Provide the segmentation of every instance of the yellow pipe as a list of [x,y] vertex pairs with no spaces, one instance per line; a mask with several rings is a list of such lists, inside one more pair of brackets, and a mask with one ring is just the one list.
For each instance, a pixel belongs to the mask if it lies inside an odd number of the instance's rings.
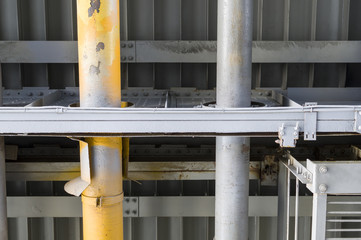
[[88,138],[87,141],[90,152],[91,184],[82,194],[83,212],[83,231],[85,240],[119,240],[123,239],[123,209],[122,202],[123,198],[122,175],[122,167],[121,163],[122,151],[122,138]]
[[[121,107],[120,60],[119,0],[77,0],[79,68],[80,107]],[[123,219],[122,202],[123,198],[122,175],[122,139],[118,137],[112,138],[106,138],[97,137],[84,139],[88,143],[89,151],[91,178],[91,183],[82,194],[83,210],[83,232],[85,240],[123,240]]]

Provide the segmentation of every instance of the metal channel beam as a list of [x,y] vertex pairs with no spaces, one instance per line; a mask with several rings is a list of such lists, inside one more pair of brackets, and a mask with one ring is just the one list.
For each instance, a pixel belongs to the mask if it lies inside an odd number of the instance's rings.
[[[215,180],[215,162],[130,162],[128,167],[128,178],[134,180]],[[52,162],[51,163],[41,162],[17,163],[11,162],[6,163],[6,177],[8,181],[67,181],[80,176],[80,166],[79,162],[70,162],[66,163]],[[249,171],[249,179],[260,179],[260,162],[250,162]]]
[[[187,197],[183,196],[173,197],[159,197],[125,197],[124,202],[124,211],[125,217],[214,217],[214,210],[215,198],[212,196],[193,196]],[[7,197],[8,218],[31,217],[81,217],[81,199],[76,197],[61,197]],[[249,217],[277,217],[278,213],[278,196],[249,196]],[[312,216],[312,206],[313,196],[301,196],[299,199],[299,209],[300,217],[308,217]],[[336,202],[359,201],[359,196],[332,196],[327,198],[331,202]],[[290,216],[293,217],[295,208],[295,197],[290,197]],[[359,205],[348,205],[350,211],[359,209]],[[130,209],[138,209],[138,213],[126,213]],[[331,210],[335,208],[331,206]]]
[[304,114],[308,112],[317,112],[317,133],[335,133],[342,135],[361,133],[361,106],[308,106],[296,108],[288,107],[278,108],[272,107],[268,108],[202,109],[145,109],[95,108],[81,108],[77,109],[65,107],[17,108],[0,108],[0,135],[43,135],[66,136],[119,136],[170,136],[174,135],[187,136],[225,136],[229,135],[246,136],[268,136],[279,132],[279,127],[298,127],[299,131],[303,133],[305,122]]
[[[127,217],[214,217],[214,211],[215,197],[202,197],[198,196],[196,197],[137,197],[125,198],[124,203],[124,216]],[[7,197],[8,207],[8,218],[29,217],[81,217],[81,199],[76,197]],[[259,216],[268,217],[277,217],[277,196],[249,196],[249,217]],[[300,197],[301,216],[311,216],[312,210],[312,197]],[[137,214],[129,215],[126,210],[138,208]],[[291,205],[291,209],[294,209],[294,205]],[[133,203],[135,198],[136,204]]]
[[[255,63],[357,63],[361,62],[361,41],[255,41],[253,44],[253,54],[252,61]],[[124,41],[122,51],[122,62],[127,63],[216,63],[217,43],[214,41]],[[5,63],[77,63],[78,59],[77,42],[73,41],[0,41],[0,62]]]

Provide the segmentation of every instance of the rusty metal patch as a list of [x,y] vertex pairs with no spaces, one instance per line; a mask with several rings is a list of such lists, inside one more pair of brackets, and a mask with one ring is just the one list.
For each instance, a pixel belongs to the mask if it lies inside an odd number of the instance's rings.
[[90,0],[90,8],[88,10],[88,17],[92,17],[95,11],[97,11],[98,14],[100,11],[100,7],[101,3],[100,0]]

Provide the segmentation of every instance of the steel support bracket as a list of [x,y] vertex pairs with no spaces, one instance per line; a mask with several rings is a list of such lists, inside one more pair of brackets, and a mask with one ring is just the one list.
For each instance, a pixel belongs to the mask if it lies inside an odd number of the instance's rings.
[[294,158],[291,154],[287,151],[284,157],[285,159],[281,162],[287,167],[285,168],[289,169],[292,173],[301,183],[306,184],[312,184],[313,180],[313,175],[310,170],[308,170],[306,166],[305,166]]
[[139,197],[125,197],[123,203],[123,216],[126,217],[139,217]]
[[[317,112],[314,112],[312,108],[311,108],[309,112],[305,112],[304,115],[304,140],[307,141],[314,141],[316,140],[317,126]],[[306,103],[305,106],[317,106],[317,103]]]
[[361,110],[357,110],[359,111],[355,111],[355,131],[359,133],[361,133]]
[[361,166],[360,161],[312,161],[307,158],[306,168],[312,173],[313,177],[313,183],[307,184],[307,188],[313,193],[324,194],[347,195],[361,195],[361,185],[359,184],[361,180],[361,175],[359,174],[361,170]]
[[121,62],[124,63],[132,63],[136,62],[136,42],[134,41],[122,41],[121,44]]
[[297,140],[299,139],[299,126],[298,121],[296,125],[297,126],[287,126],[287,124],[282,124],[281,128],[280,126],[279,129],[278,134],[279,140],[275,141],[280,144],[281,147],[292,148],[296,147]]

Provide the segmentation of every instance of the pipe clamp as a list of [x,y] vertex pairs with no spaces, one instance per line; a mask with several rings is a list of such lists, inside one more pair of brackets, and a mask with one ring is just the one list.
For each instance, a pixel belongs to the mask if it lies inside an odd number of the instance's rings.
[[83,204],[96,206],[97,207],[109,206],[118,204],[122,202],[124,198],[124,192],[121,193],[121,194],[113,196],[109,196],[105,197],[106,196],[96,197],[91,197],[83,195],[82,196],[82,200]]

